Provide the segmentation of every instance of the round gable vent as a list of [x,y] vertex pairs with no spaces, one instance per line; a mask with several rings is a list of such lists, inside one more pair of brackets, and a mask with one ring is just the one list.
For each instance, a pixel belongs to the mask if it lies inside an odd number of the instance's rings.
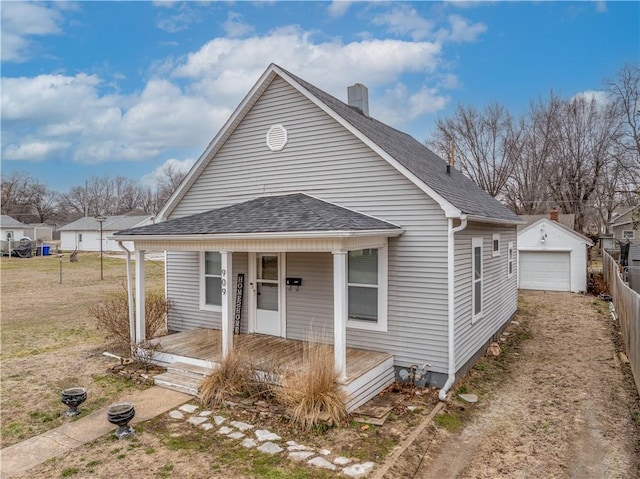
[[288,140],[287,134],[287,130],[281,125],[272,125],[269,129],[266,135],[266,143],[269,149],[274,152],[283,150]]

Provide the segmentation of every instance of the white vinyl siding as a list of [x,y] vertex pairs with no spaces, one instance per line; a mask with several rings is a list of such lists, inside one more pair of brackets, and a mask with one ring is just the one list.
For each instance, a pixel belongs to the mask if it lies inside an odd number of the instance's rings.
[[[202,252],[183,252],[167,251],[166,256],[167,297],[173,305],[168,315],[168,330],[173,331],[184,331],[201,328],[221,329],[221,310],[213,311],[200,308],[201,286],[201,258]],[[237,276],[240,272],[245,275],[245,287],[241,318],[241,331],[246,333],[248,321],[246,308],[248,292],[247,269],[247,253],[233,253],[233,285],[234,305],[237,288]]]
[[[408,367],[414,364],[432,363],[432,370],[447,373],[447,221],[437,203],[350,133],[284,81],[276,79],[265,91],[191,187],[170,217],[176,218],[227,206],[261,196],[302,192],[399,225],[405,230],[402,236],[390,239],[388,245],[388,315],[387,332],[347,328],[347,346],[394,354],[396,365]],[[321,298],[332,288],[326,312],[318,313],[313,307],[306,311],[299,309],[293,297],[311,296],[316,290],[307,280],[307,272],[290,273],[294,265],[287,264],[288,276],[303,277],[303,286],[297,291],[287,291],[287,337],[299,337],[305,328],[298,322],[333,322],[332,275],[327,284],[315,285]],[[288,131],[288,143],[281,152],[271,152],[265,143],[265,136],[270,126],[282,124]],[[293,253],[287,253],[288,262],[298,260]],[[326,270],[311,275],[327,274]]]
[[[470,222],[467,228],[455,235],[456,254],[455,261],[456,268],[455,285],[455,331],[456,371],[468,362],[516,312],[517,304],[517,270],[510,278],[507,273],[507,254],[494,257],[490,254],[492,233],[499,229],[502,242],[513,242],[515,251],[517,238],[515,227],[493,227]],[[483,237],[483,316],[481,320],[472,323],[472,238]],[[518,267],[515,261],[513,267]]]

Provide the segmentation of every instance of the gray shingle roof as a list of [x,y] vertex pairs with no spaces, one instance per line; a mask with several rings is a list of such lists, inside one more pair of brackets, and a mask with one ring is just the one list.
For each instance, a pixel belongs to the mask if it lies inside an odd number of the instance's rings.
[[441,196],[464,213],[471,215],[506,221],[520,222],[519,218],[505,206],[455,168],[448,174],[446,170],[447,163],[424,145],[409,135],[382,123],[364,114],[320,89],[278,66],[303,87],[381,148]]
[[300,193],[295,194],[264,197],[198,214],[166,221],[161,223],[134,228],[118,232],[114,236],[143,235],[181,235],[263,233],[292,232],[333,231],[401,230],[398,226]]
[[5,228],[24,228],[28,226],[18,220],[17,220],[10,216],[6,215],[0,215],[0,227]]
[[[118,215],[107,217],[103,224],[103,231],[117,231],[119,230],[133,227],[150,218],[150,215]],[[60,228],[59,231],[95,231],[99,230],[100,226],[99,222],[93,217],[83,217]]]

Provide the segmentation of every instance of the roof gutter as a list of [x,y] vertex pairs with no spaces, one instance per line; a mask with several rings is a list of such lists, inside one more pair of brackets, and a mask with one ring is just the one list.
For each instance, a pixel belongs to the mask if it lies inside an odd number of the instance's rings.
[[455,241],[454,234],[467,228],[467,216],[462,216],[460,225],[453,228],[453,219],[448,219],[448,320],[448,378],[446,382],[439,392],[439,400],[445,401],[449,390],[455,382],[456,374],[455,347],[455,336],[454,332],[455,322]]
[[474,215],[461,215],[461,219],[464,216],[470,221],[489,224],[506,225],[512,226],[515,225],[523,225],[527,223],[526,221],[520,219],[516,220],[510,220],[493,218],[481,216]]

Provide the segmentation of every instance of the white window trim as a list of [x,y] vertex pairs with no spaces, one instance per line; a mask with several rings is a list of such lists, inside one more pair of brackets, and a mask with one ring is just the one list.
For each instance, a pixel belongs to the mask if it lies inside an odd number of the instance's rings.
[[[492,257],[495,257],[500,256],[501,245],[500,234],[501,233],[493,233],[492,236],[492,241],[491,245],[492,251]],[[494,248],[494,244],[497,239],[498,243],[498,248],[496,251]]]
[[[622,233],[622,238],[625,239],[635,239],[635,230],[623,230]],[[630,236],[627,236],[626,233],[630,233]]]
[[[484,286],[484,254],[483,237],[472,238],[471,261],[472,261],[471,276],[471,283],[472,297],[471,308],[472,316],[471,323],[474,324],[483,317],[484,307],[484,296],[483,292]],[[475,249],[480,246],[480,264],[481,276],[478,281],[481,283],[480,311],[477,315],[475,312],[476,297],[475,288],[476,283],[475,276]]]
[[[388,286],[388,248],[386,245],[381,247],[375,248],[378,252],[378,317],[376,322],[363,320],[347,319],[347,328],[375,331],[387,332]],[[369,287],[373,285],[363,285],[358,286]]]
[[[507,258],[507,276],[508,278],[512,278],[515,273],[515,254],[513,241],[509,241],[508,243]],[[511,265],[511,268],[508,267]],[[510,269],[511,271],[508,270]]]
[[200,310],[209,311],[222,312],[222,305],[211,305],[206,303],[206,290],[205,267],[205,251],[200,251],[200,269],[199,273],[200,289]]

